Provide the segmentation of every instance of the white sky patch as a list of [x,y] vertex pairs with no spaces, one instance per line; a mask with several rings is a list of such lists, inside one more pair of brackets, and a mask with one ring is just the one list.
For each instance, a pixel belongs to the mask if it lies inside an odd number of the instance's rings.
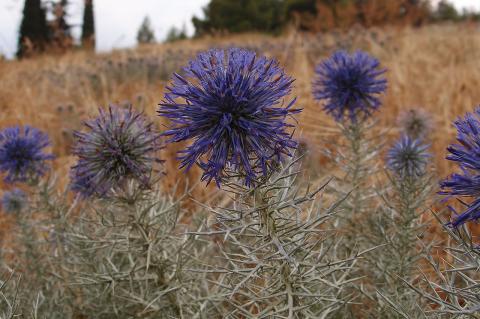
[[[190,36],[194,31],[191,19],[193,15],[202,16],[202,9],[210,0],[95,0],[94,2],[97,51],[108,51],[115,48],[124,48],[136,46],[136,34],[145,16],[149,16],[154,29],[157,41],[163,41],[169,29],[173,26],[180,28],[185,25]],[[17,47],[18,35],[24,0],[0,0],[0,53],[10,58],[14,56]],[[68,21],[73,27],[73,35],[78,38],[80,34],[83,11],[83,0],[70,0],[70,6],[68,12]],[[452,2],[460,9],[466,8],[480,10],[480,0],[453,0]]]
[[[128,0],[94,0],[96,39],[97,51],[108,51],[115,48],[126,48],[135,46],[137,32],[144,18],[149,15],[157,41],[164,40],[169,29],[173,26],[181,28],[185,25],[189,35],[193,35],[194,29],[190,19],[195,15],[202,16],[202,9],[210,0],[138,0],[132,1]],[[25,0],[0,0],[0,53],[11,59],[15,55],[22,12]],[[68,11],[68,21],[73,27],[73,34],[77,39],[80,35],[83,14],[84,0],[70,0]]]
[[173,26],[181,28],[185,25],[188,34],[191,35],[195,32],[191,20],[193,15],[202,16],[202,8],[210,1],[206,0],[139,0],[131,1],[136,4],[133,6],[125,4],[120,6],[120,0],[96,0],[95,5],[96,39],[98,51],[107,51],[112,48],[131,47],[136,45],[136,34],[145,16],[149,16],[158,42],[164,39],[169,29]]

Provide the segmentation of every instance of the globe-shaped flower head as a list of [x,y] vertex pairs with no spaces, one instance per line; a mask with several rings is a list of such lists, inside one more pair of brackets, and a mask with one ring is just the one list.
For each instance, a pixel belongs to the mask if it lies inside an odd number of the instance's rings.
[[165,99],[160,105],[159,114],[171,120],[171,127],[164,134],[169,137],[169,142],[191,141],[191,145],[180,152],[181,167],[188,169],[196,163],[203,169],[202,180],[209,182],[214,179],[218,187],[226,176],[235,176],[241,178],[246,186],[254,186],[262,176],[267,176],[284,157],[291,155],[291,149],[296,147],[297,143],[293,140],[289,128],[293,126],[287,123],[287,118],[301,110],[292,108],[296,99],[284,104],[284,100],[291,92],[293,79],[286,75],[275,60],[257,56],[254,52],[236,48],[225,50],[213,50],[199,54],[184,70],[184,76],[175,73],[172,85],[168,87]]
[[[450,197],[457,197],[466,208],[463,212],[459,214],[452,208],[455,214],[454,218],[450,225],[455,227],[459,226],[470,220],[478,220],[480,217],[480,108],[476,108],[475,113],[467,113],[464,118],[459,118],[454,124],[457,130],[457,140],[460,144],[452,144],[447,149],[449,153],[447,159],[454,162],[460,167],[461,173],[457,173],[453,174],[439,184],[443,190],[439,193]],[[468,204],[462,199],[463,197],[472,199]]]
[[45,153],[44,150],[49,144],[49,140],[48,135],[35,128],[27,127],[16,127],[7,128],[0,132],[0,172],[6,174],[4,179],[6,183],[33,181],[39,177],[43,176],[49,168],[46,161],[54,158],[52,154]]
[[427,151],[428,145],[424,144],[418,139],[413,139],[406,135],[404,135],[398,140],[388,152],[387,157],[387,165],[388,169],[403,178],[412,178],[419,177],[425,174],[426,167],[428,163],[428,159],[430,155]]
[[128,180],[135,180],[143,187],[148,187],[154,167],[154,163],[159,162],[156,152],[161,148],[159,140],[160,134],[156,132],[153,126],[142,113],[135,112],[132,108],[124,109],[111,105],[106,111],[100,109],[98,118],[86,122],[87,132],[75,132],[76,144],[73,153],[79,157],[78,163],[71,170],[71,179],[72,189],[86,197],[91,196],[106,197],[111,190],[123,187]]
[[426,138],[432,130],[433,125],[433,121],[432,116],[428,112],[421,108],[407,110],[401,113],[398,119],[398,123],[402,131],[408,135],[414,138]]
[[383,77],[385,70],[380,68],[380,64],[378,60],[363,52],[358,51],[350,55],[344,51],[338,51],[329,58],[319,64],[315,70],[316,75],[313,82],[313,94],[315,99],[324,102],[324,108],[327,113],[334,117],[335,121],[344,121],[346,116],[353,122],[357,121],[359,117],[364,118],[369,116],[380,107],[381,103],[378,96],[386,91],[387,85],[387,80]]
[[24,191],[17,189],[13,189],[15,190],[5,192],[2,197],[1,202],[2,209],[7,213],[19,213],[23,211],[27,207],[28,203],[27,197]]

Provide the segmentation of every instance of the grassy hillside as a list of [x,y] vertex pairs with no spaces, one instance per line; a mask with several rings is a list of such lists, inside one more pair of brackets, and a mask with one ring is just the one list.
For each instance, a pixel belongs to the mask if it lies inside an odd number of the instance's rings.
[[[147,46],[132,50],[117,51],[110,54],[95,55],[81,52],[73,53],[63,56],[45,56],[23,61],[0,62],[0,127],[18,124],[31,124],[47,131],[53,140],[54,153],[58,156],[55,164],[64,174],[60,174],[63,184],[67,182],[67,170],[72,161],[70,150],[72,142],[72,131],[80,128],[82,120],[95,113],[97,108],[111,103],[122,104],[131,103],[153,116],[171,74],[179,70],[196,52],[217,46],[237,46],[250,48],[262,54],[276,57],[296,79],[294,94],[299,97],[299,105],[305,109],[299,117],[299,128],[298,135],[312,151],[310,160],[314,163],[321,160],[321,152],[333,124],[314,101],[311,94],[311,83],[315,64],[339,48],[350,50],[363,49],[378,57],[388,70],[389,89],[378,117],[391,136],[396,136],[396,118],[401,111],[420,107],[430,112],[435,122],[434,130],[431,139],[438,170],[444,174],[449,171],[443,159],[446,145],[454,139],[454,132],[451,123],[454,118],[475,107],[480,101],[480,69],[478,63],[480,59],[480,25],[430,25],[419,29],[353,29],[347,33],[305,34],[291,33],[277,38],[256,34],[248,34],[230,37],[183,41],[171,44]],[[177,181],[173,149],[166,149],[163,156],[167,161],[167,182]]]
[[[278,37],[250,34],[183,41],[97,55],[78,51],[62,56],[42,56],[24,61],[0,62],[0,127],[31,125],[50,133],[57,183],[30,181],[28,204],[20,194],[14,214],[0,214],[0,245],[4,252],[1,257],[27,278],[19,289],[22,301],[28,309],[36,289],[47,294],[41,310],[63,319],[63,310],[74,318],[111,318],[113,313],[145,318],[186,317],[203,312],[238,318],[257,317],[260,311],[293,315],[295,311],[317,314],[338,313],[335,318],[398,318],[399,311],[380,293],[386,293],[416,318],[444,304],[450,295],[453,310],[478,306],[478,271],[478,250],[475,240],[468,244],[455,228],[441,227],[443,222],[422,223],[433,216],[428,209],[433,205],[448,214],[435,196],[438,180],[454,170],[445,159],[447,145],[456,139],[452,121],[480,104],[480,24],[444,24],[419,28],[353,29],[349,31],[312,34],[291,32]],[[118,193],[104,199],[89,199],[62,192],[69,183],[69,169],[76,160],[72,154],[73,132],[82,128],[82,121],[97,115],[97,109],[111,104],[130,105],[147,113],[161,131],[167,123],[155,114],[173,74],[199,52],[214,47],[243,47],[276,59],[295,78],[293,94],[298,97],[297,106],[304,110],[297,118],[295,137],[306,152],[301,165],[276,163],[282,171],[253,189],[224,191],[199,183],[200,171],[193,168],[187,175],[179,171],[175,152],[185,145],[168,145],[162,152],[165,175],[154,189],[140,187],[136,182],[120,183]],[[388,88],[373,131],[360,127],[371,123],[359,121],[341,130],[311,96],[315,65],[339,49],[350,51],[363,50],[378,58],[387,70]],[[416,161],[419,172],[429,159],[437,168],[409,176],[397,171],[383,173],[385,151],[400,134],[398,115],[413,109],[424,112],[433,124],[427,138],[433,157],[424,154],[424,149],[393,154],[396,162]],[[140,125],[132,136],[115,133],[115,141],[102,142],[95,137],[88,141],[88,157],[96,165],[81,164],[98,177],[101,169],[116,165],[96,160],[106,156],[97,148],[118,145],[112,152],[117,163],[152,142],[135,141],[148,128]],[[477,184],[462,184],[473,197],[477,197]],[[363,74],[342,70],[356,81]],[[115,179],[115,171],[107,171],[105,180]],[[244,137],[249,140],[258,130],[254,127]],[[404,280],[420,290],[406,290]],[[13,186],[1,184],[3,194],[14,194],[5,191]],[[282,80],[268,82],[268,91]],[[465,144],[469,152],[478,152],[478,148]],[[114,126],[128,130],[132,124]],[[174,193],[185,195],[177,202]],[[86,189],[95,186],[88,179]],[[212,91],[222,97],[228,93]],[[435,298],[428,298],[429,288]],[[248,113],[246,119],[256,116]]]

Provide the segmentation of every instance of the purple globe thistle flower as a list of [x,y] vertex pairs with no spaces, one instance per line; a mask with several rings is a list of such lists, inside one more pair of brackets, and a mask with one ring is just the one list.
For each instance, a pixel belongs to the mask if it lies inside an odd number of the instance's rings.
[[[460,144],[452,144],[447,149],[450,154],[447,156],[447,160],[456,162],[461,169],[461,173],[457,173],[453,174],[440,183],[441,191],[438,193],[451,197],[456,196],[460,203],[466,207],[465,211],[459,214],[450,206],[455,215],[453,220],[450,224],[456,228],[468,221],[478,220],[480,217],[480,108],[477,108],[474,113],[467,113],[464,118],[457,119],[454,123],[457,130],[457,140]],[[469,198],[474,199],[469,203],[463,202],[462,198]]]
[[184,68],[185,76],[174,74],[173,82],[165,96],[165,100],[160,103],[159,115],[169,119],[172,123],[170,129],[163,134],[170,137],[168,142],[176,142],[192,140],[192,144],[180,152],[181,168],[189,169],[197,163],[203,171],[202,179],[209,183],[213,178],[219,188],[223,178],[233,175],[242,178],[247,188],[258,183],[258,178],[267,176],[284,157],[292,155],[290,149],[295,148],[297,144],[288,130],[292,125],[286,122],[287,117],[302,111],[292,108],[295,103],[295,98],[285,105],[283,100],[291,93],[293,79],[285,74],[277,61],[263,57],[257,57],[254,52],[236,48],[225,50],[212,50],[200,54]]
[[427,151],[429,146],[423,143],[418,139],[413,139],[406,135],[404,135],[398,140],[388,152],[387,157],[387,165],[388,169],[403,178],[415,177],[419,177],[425,174],[426,168],[430,155]]
[[336,121],[343,121],[346,116],[353,122],[356,122],[359,116],[368,117],[376,110],[380,107],[381,103],[379,97],[380,94],[384,93],[387,87],[387,81],[383,76],[385,69],[380,69],[380,64],[378,60],[364,52],[358,51],[350,55],[344,51],[337,51],[330,58],[320,63],[315,70],[316,76],[313,82],[313,93],[315,100],[324,101],[324,110],[329,114],[333,116]]
[[154,163],[161,161],[156,158],[156,153],[161,147],[159,140],[160,134],[156,133],[152,123],[148,121],[142,113],[135,112],[132,108],[124,109],[111,105],[106,112],[100,108],[99,115],[96,119],[85,122],[88,132],[75,132],[76,143],[73,153],[79,157],[78,163],[71,170],[71,188],[85,197],[93,196],[104,197],[113,189],[124,185],[126,181],[133,179],[140,183],[143,187],[148,187]]
[[23,211],[27,207],[28,203],[27,196],[23,190],[17,189],[13,189],[15,190],[5,192],[1,200],[1,205],[3,209],[6,213],[18,213]]
[[52,154],[45,153],[43,149],[50,145],[48,135],[37,129],[27,126],[22,128],[21,126],[7,128],[0,132],[0,171],[6,174],[4,181],[8,183],[20,182],[24,182],[35,179],[44,175],[48,169],[46,161],[55,158]]

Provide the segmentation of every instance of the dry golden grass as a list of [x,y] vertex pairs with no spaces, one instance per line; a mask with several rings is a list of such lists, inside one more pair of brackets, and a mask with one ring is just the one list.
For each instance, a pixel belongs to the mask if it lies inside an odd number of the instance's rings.
[[[360,49],[367,50],[380,59],[388,71],[389,88],[384,100],[384,105],[378,116],[383,127],[393,127],[389,134],[393,137],[398,134],[394,128],[398,113],[409,108],[421,107],[431,112],[436,124],[431,140],[437,167],[444,175],[450,170],[444,158],[446,145],[454,139],[455,133],[451,125],[452,120],[475,107],[480,101],[480,26],[472,24],[456,25],[434,25],[416,29],[406,28],[368,29],[354,29],[346,33],[333,32],[324,34],[301,34],[293,32],[275,38],[263,35],[249,34],[230,37],[183,41],[172,44],[147,46],[132,50],[117,51],[107,55],[95,55],[84,52],[75,52],[62,56],[45,56],[23,61],[0,62],[0,128],[18,124],[36,126],[48,132],[53,140],[53,150],[57,157],[55,166],[63,185],[68,182],[68,169],[74,159],[69,155],[72,141],[71,132],[81,127],[81,121],[94,114],[99,106],[130,101],[137,107],[141,108],[160,124],[160,119],[154,115],[158,102],[162,100],[164,88],[168,74],[176,70],[198,51],[214,46],[246,46],[278,59],[296,79],[294,94],[300,98],[298,104],[305,109],[299,117],[300,128],[297,132],[308,144],[314,161],[320,158],[318,151],[329,131],[324,127],[332,124],[312,98],[310,85],[315,64],[339,47],[351,50]],[[167,148],[163,156],[166,161],[167,185],[172,185],[179,180],[174,159],[175,148]],[[147,70],[154,70],[164,75],[149,77]],[[196,180],[199,173],[193,173]]]
[[[68,184],[68,170],[75,160],[70,154],[72,143],[72,131],[81,128],[82,121],[97,113],[97,108],[111,103],[122,104],[129,101],[147,113],[161,126],[161,120],[154,114],[161,99],[170,73],[178,70],[195,52],[215,46],[246,46],[269,56],[275,56],[296,80],[294,93],[298,98],[298,105],[305,110],[298,118],[299,128],[296,133],[311,151],[309,165],[325,166],[321,151],[327,141],[336,142],[332,136],[332,122],[313,99],[311,93],[311,84],[315,65],[338,48],[365,50],[379,58],[388,71],[389,88],[384,100],[384,105],[378,115],[381,128],[389,128],[388,137],[392,139],[397,137],[396,121],[398,114],[404,110],[421,107],[430,112],[436,124],[430,137],[435,164],[440,177],[446,175],[453,169],[444,159],[446,146],[455,139],[455,131],[450,122],[480,104],[480,26],[473,24],[456,25],[433,25],[415,29],[411,28],[363,29],[353,29],[346,33],[304,34],[293,32],[274,38],[266,35],[248,34],[230,37],[190,40],[164,45],[154,45],[102,55],[76,51],[63,56],[44,56],[29,60],[8,62],[0,61],[0,129],[12,125],[32,125],[48,132],[52,140],[53,151],[57,157],[54,164],[56,173],[63,187]],[[162,153],[167,174],[164,182],[167,189],[180,182],[180,187],[199,181],[199,171],[192,171],[187,176],[178,172],[174,154],[178,146],[168,146]],[[0,240],[13,241],[8,238],[15,235],[7,231],[12,218],[0,213]],[[202,187],[196,187],[195,197],[199,202],[210,201],[212,192]],[[0,180],[0,188],[8,188]],[[152,69],[156,72],[152,77],[149,73]]]

